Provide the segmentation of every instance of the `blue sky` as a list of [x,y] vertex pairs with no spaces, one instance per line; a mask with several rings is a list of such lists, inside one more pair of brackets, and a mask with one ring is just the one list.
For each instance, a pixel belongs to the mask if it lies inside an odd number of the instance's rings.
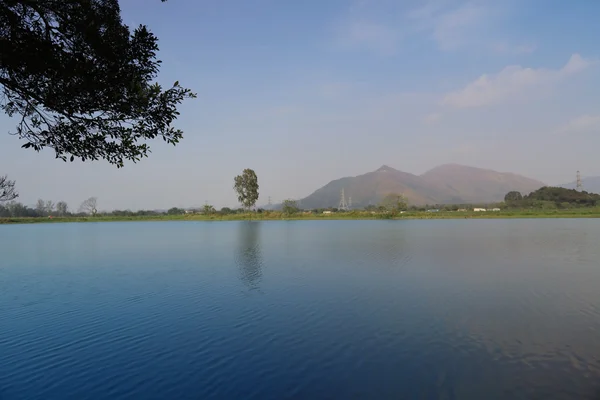
[[[600,51],[598,46],[600,1],[517,0],[489,1],[308,0],[304,1],[246,0],[122,0],[123,20],[130,25],[145,24],[159,37],[163,66],[158,80],[166,86],[177,80],[197,92],[199,98],[185,102],[176,125],[185,131],[184,140],[176,147],[150,141],[152,154],[141,162],[118,169],[104,162],[66,163],[55,159],[51,150],[36,153],[22,148],[19,138],[0,133],[0,172],[17,180],[22,202],[33,205],[38,198],[67,201],[74,210],[86,197],[97,196],[100,209],[131,209],[202,205],[206,201],[218,207],[236,205],[232,178],[248,166],[258,173],[262,202],[304,197],[332,179],[369,172],[384,164],[418,175],[439,164],[450,162],[522,174],[552,184],[573,181],[577,169],[585,176],[600,175]],[[0,115],[0,131],[14,131],[15,122]]]

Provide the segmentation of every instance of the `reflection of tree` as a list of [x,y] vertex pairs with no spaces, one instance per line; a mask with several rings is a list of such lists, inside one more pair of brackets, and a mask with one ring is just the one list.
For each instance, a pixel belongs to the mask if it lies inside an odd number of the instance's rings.
[[236,260],[241,273],[240,278],[242,282],[252,289],[258,289],[259,284],[262,277],[262,258],[260,246],[260,222],[256,221],[244,221],[239,223],[239,233],[238,244],[239,248]]

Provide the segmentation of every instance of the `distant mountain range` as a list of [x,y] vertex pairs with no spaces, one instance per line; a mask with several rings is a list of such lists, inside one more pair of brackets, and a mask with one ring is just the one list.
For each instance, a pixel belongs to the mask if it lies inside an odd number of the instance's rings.
[[343,188],[347,200],[351,198],[353,208],[361,208],[371,204],[376,205],[386,195],[390,193],[404,194],[410,205],[441,204],[481,203],[502,201],[506,193],[514,190],[526,194],[546,185],[542,182],[512,173],[505,173],[454,164],[446,164],[434,168],[421,175],[416,175],[400,171],[385,165],[372,172],[353,177],[346,177],[332,181],[317,190],[305,198],[300,200],[301,207],[305,209],[337,207],[340,202],[340,195]]
[[[586,177],[582,179],[583,190],[587,192],[600,194],[600,175],[595,177]],[[575,181],[565,184],[559,185],[559,187],[570,189],[576,189],[576,182]]]

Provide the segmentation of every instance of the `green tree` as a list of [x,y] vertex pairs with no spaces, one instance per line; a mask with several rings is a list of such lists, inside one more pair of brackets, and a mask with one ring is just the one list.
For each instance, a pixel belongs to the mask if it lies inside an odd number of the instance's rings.
[[259,188],[257,176],[252,169],[244,169],[241,175],[236,176],[234,179],[234,189],[237,195],[239,203],[247,210],[248,210],[255,205],[259,197]]
[[408,208],[406,199],[402,195],[394,193],[390,193],[384,197],[380,203],[380,208],[388,212],[392,213],[396,213],[400,211],[404,211]]
[[208,215],[212,214],[216,212],[215,208],[211,205],[209,204],[205,204],[203,207],[203,213],[207,215]]
[[234,212],[231,208],[227,207],[222,207],[220,211],[221,214],[226,215],[234,213]]
[[146,140],[160,138],[175,146],[182,138],[183,132],[171,126],[179,114],[177,107],[181,102],[196,95],[176,82],[165,91],[156,81],[161,61],[157,59],[158,39],[144,24],[131,31],[121,20],[121,11],[118,0],[5,0],[0,3],[0,42],[2,49],[0,60],[0,82],[2,92],[0,107],[8,116],[19,116],[15,134],[26,142],[21,146],[39,151],[46,147],[54,150],[56,157],[65,161],[77,158],[83,161],[103,159],[121,168],[126,160],[135,162],[146,156],[149,150]]
[[168,215],[177,215],[184,214],[185,212],[183,209],[175,207],[171,207],[167,212]]
[[520,192],[516,191],[511,191],[506,194],[504,198],[505,203],[509,206],[515,206],[522,202],[523,198],[522,194]]
[[284,200],[282,207],[282,211],[286,216],[290,216],[295,214],[299,212],[299,208],[296,201],[295,200],[287,199],[289,200]]
[[18,194],[15,189],[15,181],[8,180],[8,176],[0,176],[0,202],[11,201],[18,197]]

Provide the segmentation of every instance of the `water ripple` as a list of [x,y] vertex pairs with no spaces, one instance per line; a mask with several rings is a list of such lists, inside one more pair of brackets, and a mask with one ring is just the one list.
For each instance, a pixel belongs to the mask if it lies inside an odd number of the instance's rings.
[[[13,230],[0,245],[6,263],[0,270],[0,399],[249,398],[361,398],[560,399],[589,398],[600,393],[600,276],[597,240],[600,221],[477,221],[361,221],[243,223],[85,224],[74,230],[67,224],[39,227],[0,227]],[[32,253],[20,247],[31,240],[45,244]]]

